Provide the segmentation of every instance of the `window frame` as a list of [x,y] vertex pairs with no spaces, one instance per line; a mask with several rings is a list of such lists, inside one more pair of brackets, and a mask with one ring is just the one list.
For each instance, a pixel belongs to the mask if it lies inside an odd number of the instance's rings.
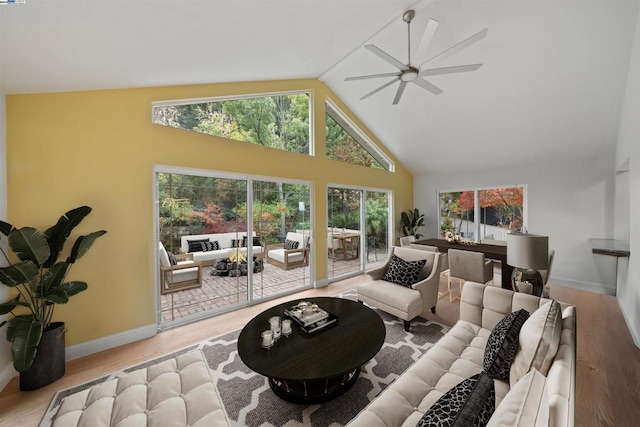
[[[395,172],[395,164],[369,137],[338,107],[334,101],[327,97],[325,100],[325,114],[329,115],[346,133],[350,136],[370,155],[378,162],[383,170],[391,172]],[[326,147],[325,149],[325,158],[326,156]]]
[[[470,191],[474,193],[474,222],[475,224],[473,241],[480,242],[485,239],[480,239],[483,224],[481,220],[480,191],[487,190],[493,190],[495,189],[521,187],[523,191],[522,216],[522,230],[528,230],[528,189],[527,184],[509,184],[507,185],[499,185],[480,187],[469,187],[460,189],[442,190],[437,190],[436,195],[437,199],[436,203],[438,215],[438,222],[437,227],[438,231],[438,235],[440,235],[440,228],[442,224],[442,204],[441,206],[442,199],[441,195],[444,193],[455,193],[468,192]],[[494,240],[502,241],[499,238]]]
[[[293,153],[313,156],[315,155],[314,122],[314,102],[313,91],[309,89],[297,90],[240,94],[220,96],[171,100],[153,101],[151,104],[151,124],[156,125],[164,126],[154,121],[156,107],[171,107],[229,101],[233,101],[256,98],[261,98],[304,94],[308,96],[309,102],[309,125],[308,129],[309,153],[302,153],[294,151],[290,151],[273,147],[265,147]],[[230,141],[254,144],[250,142],[221,137]],[[174,128],[175,129],[189,130],[190,129]]]

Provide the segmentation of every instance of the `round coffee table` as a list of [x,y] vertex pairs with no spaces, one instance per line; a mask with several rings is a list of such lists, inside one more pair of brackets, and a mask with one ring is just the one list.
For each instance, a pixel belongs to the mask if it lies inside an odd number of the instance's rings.
[[[350,388],[357,380],[361,367],[378,353],[384,342],[386,333],[383,321],[377,313],[364,305],[350,300],[339,298],[318,297],[292,300],[273,307],[257,315],[243,328],[238,339],[238,353],[243,362],[252,370],[268,378],[270,386],[276,395],[290,402],[307,404],[320,403],[337,397]],[[301,301],[310,301],[336,316],[339,321],[323,329],[307,335],[296,323],[292,322],[293,333],[287,337],[283,336],[270,349],[261,348],[261,333],[269,328],[268,318],[278,315],[284,319],[284,310]]]

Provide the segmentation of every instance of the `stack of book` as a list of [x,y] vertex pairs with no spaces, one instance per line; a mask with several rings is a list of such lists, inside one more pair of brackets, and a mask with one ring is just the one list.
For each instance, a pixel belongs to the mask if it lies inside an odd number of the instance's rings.
[[314,304],[306,301],[303,301],[295,305],[286,309],[285,310],[284,314],[298,324],[303,331],[307,333],[311,333],[322,329],[336,322],[337,322],[337,317]]

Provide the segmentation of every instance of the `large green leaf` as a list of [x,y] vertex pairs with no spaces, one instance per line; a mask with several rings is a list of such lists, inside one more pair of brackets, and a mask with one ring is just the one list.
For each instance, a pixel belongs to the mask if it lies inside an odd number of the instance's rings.
[[4,268],[0,268],[0,281],[6,285],[12,287],[25,283],[30,283],[32,289],[35,289],[38,280],[39,268],[33,261],[27,260]]
[[56,224],[45,231],[45,235],[48,241],[50,248],[50,255],[45,263],[45,267],[49,267],[55,263],[64,246],[65,241],[69,236],[74,228],[93,210],[87,206],[82,206],[67,212],[61,216]]
[[75,261],[83,256],[90,248],[93,244],[96,239],[107,233],[107,230],[101,230],[89,234],[84,236],[79,236],[74,244],[67,262],[71,264],[75,263]]
[[20,299],[20,295],[18,295],[13,299],[4,303],[0,304],[0,315],[4,315],[7,314],[13,310],[16,306],[21,305],[19,299]]
[[[7,332],[7,336],[11,343],[11,353],[15,369],[20,372],[26,371],[32,364],[37,352],[37,348],[42,336],[43,326],[41,322],[33,320],[30,316],[17,316],[10,320]],[[11,338],[8,337],[11,331]]]
[[42,287],[40,291],[43,296],[59,288],[61,285],[66,275],[69,268],[69,264],[65,262],[60,262],[55,264],[43,275],[42,282]]
[[44,235],[34,228],[30,227],[22,227],[22,228],[12,230],[8,237],[9,244],[13,252],[17,255],[20,260],[24,261],[29,260],[33,261],[36,265],[40,266],[49,258],[50,254],[49,246]]
[[62,284],[62,288],[66,293],[67,294],[69,298],[70,297],[79,293],[89,288],[86,282],[76,281],[72,281],[70,282]]
[[1,233],[6,236],[8,236],[10,233],[15,227],[14,226],[6,222],[2,221],[0,221],[0,233]]
[[68,296],[66,292],[61,288],[57,288],[47,292],[46,294],[41,296],[41,299],[50,303],[57,304],[66,304],[68,301]]

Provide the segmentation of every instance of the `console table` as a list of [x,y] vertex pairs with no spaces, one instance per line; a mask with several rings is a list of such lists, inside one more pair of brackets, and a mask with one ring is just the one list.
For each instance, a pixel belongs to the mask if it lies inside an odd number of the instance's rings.
[[437,247],[440,252],[448,252],[449,249],[457,249],[484,253],[486,258],[501,261],[501,276],[502,274],[501,284],[503,288],[511,290],[512,288],[511,278],[513,271],[513,267],[507,264],[507,249],[506,245],[497,245],[482,243],[473,244],[451,243],[443,239],[431,238],[417,241],[412,244],[419,244]]

